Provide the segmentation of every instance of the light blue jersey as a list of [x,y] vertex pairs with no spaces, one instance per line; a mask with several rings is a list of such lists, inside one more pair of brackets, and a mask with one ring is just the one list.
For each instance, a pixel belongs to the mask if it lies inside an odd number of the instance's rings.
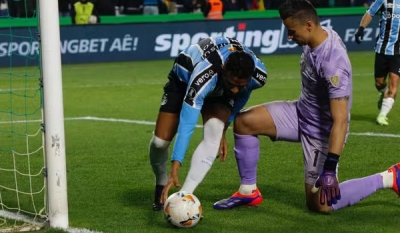
[[243,51],[250,54],[254,58],[255,69],[251,80],[248,85],[241,90],[235,97],[228,99],[233,108],[229,121],[230,122],[234,119],[235,115],[244,107],[248,100],[252,90],[262,87],[265,83],[267,78],[267,74],[265,66],[261,60],[250,50],[235,39],[224,37],[210,37],[202,40],[196,44],[190,46],[180,53],[174,64],[173,71],[181,82],[187,83],[187,89],[180,115],[180,120],[176,139],[171,159],[182,163],[192,134],[199,118],[200,112],[206,98],[211,97],[222,97],[224,94],[224,88],[218,73],[222,65],[224,65],[227,58],[232,52]]
[[400,26],[400,0],[375,0],[367,11],[372,17],[380,10],[382,15],[379,22],[380,30],[379,37],[376,44],[375,51],[380,54],[391,55],[398,55],[400,52],[399,40]]

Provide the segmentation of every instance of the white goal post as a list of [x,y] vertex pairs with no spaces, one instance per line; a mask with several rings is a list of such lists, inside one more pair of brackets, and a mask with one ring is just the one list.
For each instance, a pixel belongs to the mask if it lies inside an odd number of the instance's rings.
[[60,39],[60,32],[58,2],[57,0],[38,0],[40,43],[41,62],[43,83],[43,101],[44,134],[47,188],[47,208],[50,227],[55,228],[68,228],[69,224],[68,219],[67,185],[66,168],[65,140],[63,102]]

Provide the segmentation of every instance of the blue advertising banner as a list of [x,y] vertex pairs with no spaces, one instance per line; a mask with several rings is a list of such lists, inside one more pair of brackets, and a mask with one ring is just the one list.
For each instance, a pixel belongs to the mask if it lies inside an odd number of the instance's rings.
[[[301,49],[295,44],[287,39],[287,33],[280,19],[248,19],[244,20],[202,21],[171,23],[159,23],[125,24],[65,26],[61,27],[61,51],[63,64],[82,63],[128,61],[170,59],[175,57],[182,50],[191,44],[197,42],[202,38],[210,36],[223,36],[234,37],[249,47],[258,55],[299,53]],[[0,67],[31,65],[37,64],[39,43],[36,28],[17,28],[12,30],[8,29],[0,29]],[[375,17],[370,27],[365,29],[363,44],[359,45],[354,42],[354,34],[358,27],[361,17],[360,15],[347,16],[321,17],[320,21],[323,26],[333,28],[342,38],[349,51],[361,51],[365,50],[372,51],[374,47],[375,39],[379,32],[377,21],[379,17]]]

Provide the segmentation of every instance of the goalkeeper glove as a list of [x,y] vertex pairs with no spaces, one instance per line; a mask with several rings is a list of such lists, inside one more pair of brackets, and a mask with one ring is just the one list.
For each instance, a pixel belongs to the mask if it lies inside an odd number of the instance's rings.
[[364,33],[364,27],[360,26],[355,34],[355,40],[357,44],[360,44],[362,40]]
[[323,170],[316,182],[314,186],[315,187],[314,192],[316,192],[320,187],[320,204],[323,205],[327,204],[329,206],[338,202],[336,201],[341,199],[339,184],[337,177],[336,170],[337,165],[340,156],[332,153],[328,153],[327,159],[326,159]]

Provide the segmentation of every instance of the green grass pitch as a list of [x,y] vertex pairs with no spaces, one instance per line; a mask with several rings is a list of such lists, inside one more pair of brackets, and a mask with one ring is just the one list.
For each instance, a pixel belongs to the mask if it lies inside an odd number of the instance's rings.
[[[137,124],[137,120],[155,122],[168,72],[172,66],[173,60],[160,61],[73,65],[63,65],[63,87],[68,181],[69,215],[71,227],[114,233],[151,232],[174,232],[178,230],[165,223],[162,212],[152,212],[154,179],[148,159],[147,149],[154,125]],[[354,206],[326,215],[315,214],[306,210],[303,177],[303,159],[300,145],[282,142],[272,143],[268,138],[261,138],[261,154],[258,169],[258,185],[265,201],[257,208],[245,207],[227,211],[214,211],[212,205],[215,201],[230,196],[239,186],[240,182],[233,153],[232,129],[227,132],[230,153],[226,162],[216,161],[211,170],[195,192],[203,206],[205,217],[195,228],[182,231],[189,232],[289,232],[304,233],[323,232],[338,233],[371,232],[398,233],[400,220],[400,200],[392,190],[381,190]],[[387,127],[376,125],[378,93],[375,89],[373,75],[373,52],[351,52],[350,57],[353,68],[353,105],[351,119],[351,134],[341,159],[339,177],[340,181],[371,175],[384,170],[400,160],[400,107],[396,104],[388,116],[391,124]],[[275,100],[295,100],[300,94],[299,55],[273,55],[261,57],[268,69],[268,80],[265,87],[254,92],[247,106]],[[190,158],[202,135],[201,129],[196,129],[179,176],[182,185],[190,164]],[[372,132],[381,136],[357,135]],[[47,230],[43,232],[60,232],[55,230]],[[178,190],[172,188],[171,193]]]

